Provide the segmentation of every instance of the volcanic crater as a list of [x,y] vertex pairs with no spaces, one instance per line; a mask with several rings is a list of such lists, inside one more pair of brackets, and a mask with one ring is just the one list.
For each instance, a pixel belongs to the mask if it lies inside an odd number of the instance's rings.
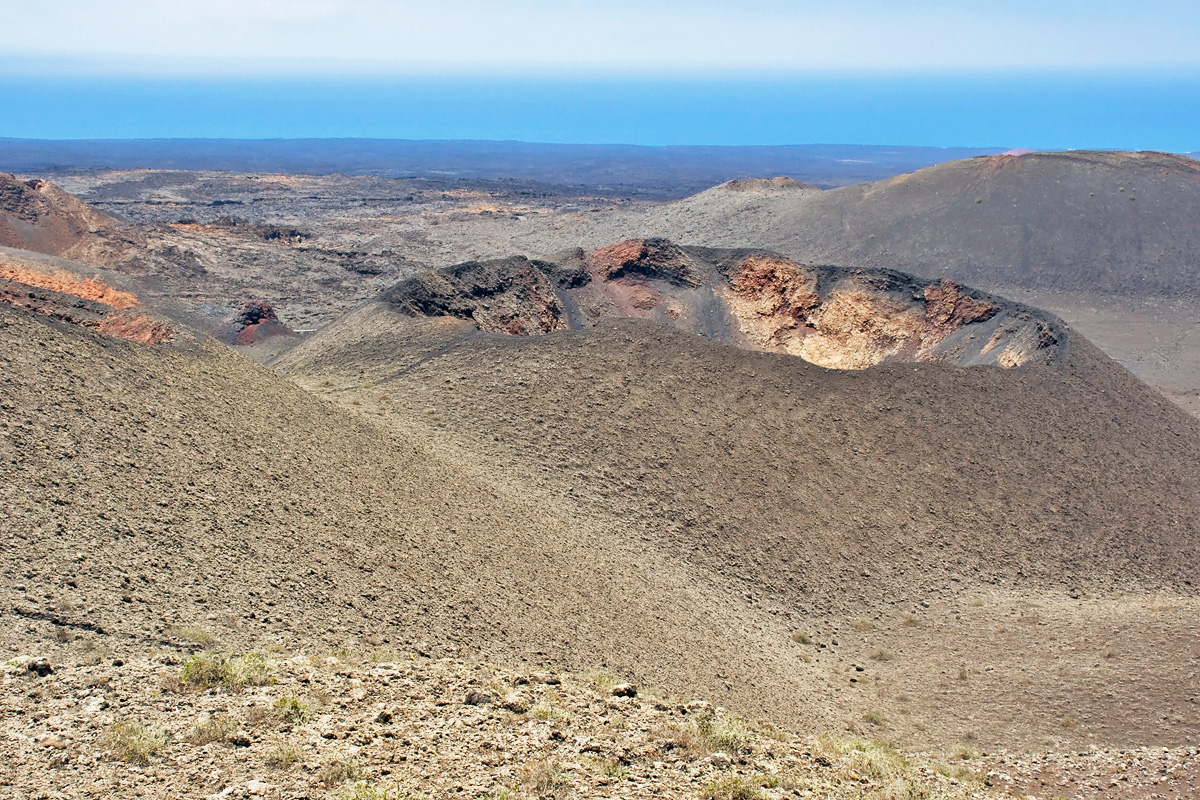
[[566,251],[549,260],[532,260],[523,256],[465,263],[416,275],[387,291],[382,300],[396,311],[415,317],[450,317],[469,322],[481,331],[523,336],[589,328],[605,319],[621,317],[648,319],[748,349],[786,353],[827,368],[860,369],[887,362],[936,362],[1009,368],[1031,363],[1050,364],[1060,361],[1067,349],[1067,332],[1053,316],[946,280],[931,281],[888,270],[867,270],[802,264],[777,254],[759,250],[682,247],[664,239],[637,239],[618,242],[589,252],[579,249]]

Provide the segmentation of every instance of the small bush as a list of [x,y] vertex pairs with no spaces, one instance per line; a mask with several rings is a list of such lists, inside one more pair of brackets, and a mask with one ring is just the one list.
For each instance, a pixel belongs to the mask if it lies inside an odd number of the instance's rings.
[[850,627],[855,630],[860,632],[864,632],[873,630],[875,626],[873,621],[864,617],[857,617],[850,621]]
[[185,663],[180,674],[181,683],[192,688],[205,689],[223,686],[234,691],[238,691],[247,686],[257,686],[268,685],[274,682],[269,663],[263,654],[251,653],[238,657],[230,658],[214,653],[195,655]]
[[237,723],[233,718],[227,715],[217,715],[199,722],[189,735],[189,740],[198,745],[203,745],[222,740],[237,729]]
[[810,635],[803,631],[797,631],[792,634],[792,640],[797,643],[806,645],[812,643],[812,639]]
[[707,736],[709,745],[712,749],[736,756],[750,753],[753,749],[753,738],[751,732],[735,717],[722,717],[717,720]]
[[534,718],[550,722],[555,722],[565,720],[570,718],[570,713],[555,706],[554,702],[557,698],[552,692],[548,692],[531,708],[529,712]]
[[867,711],[862,717],[863,721],[874,726],[883,726],[886,722],[886,718],[881,713],[874,711]]
[[553,759],[536,759],[525,764],[520,771],[521,784],[528,790],[536,794],[544,794],[565,784],[567,780]]
[[332,795],[335,800],[427,800],[426,796],[409,790],[399,783],[379,784],[366,781],[360,781],[344,788]]
[[224,657],[216,654],[202,654],[191,657],[184,665],[180,677],[183,684],[194,688],[205,689],[228,684],[232,676],[231,671]]
[[210,647],[214,644],[216,640],[214,636],[206,630],[200,627],[190,627],[184,627],[174,628],[169,632],[176,636],[204,647]]
[[729,776],[720,778],[709,783],[701,793],[702,800],[755,800],[761,792],[759,787],[744,777],[740,776]]
[[585,677],[593,683],[599,688],[606,691],[611,689],[622,681],[609,673],[599,670],[594,670],[585,674]]
[[349,782],[354,782],[366,779],[368,775],[364,766],[360,760],[352,757],[342,757],[329,762],[320,772],[319,779],[327,788],[333,788]]
[[279,719],[296,724],[303,723],[308,717],[308,706],[300,701],[296,696],[289,695],[278,698],[272,703],[272,714]]
[[271,664],[263,654],[253,652],[228,660],[232,681],[229,688],[239,689],[249,686],[262,686],[271,685],[276,682],[272,673]]
[[105,747],[111,751],[120,760],[144,766],[150,763],[150,759],[166,744],[166,738],[163,732],[148,728],[133,720],[117,720],[105,733],[102,741]]
[[289,743],[281,743],[268,752],[264,760],[266,765],[269,767],[280,769],[286,769],[301,759],[302,754],[299,748]]
[[892,660],[894,657],[894,653],[886,648],[880,647],[873,650],[869,656],[872,660],[884,662]]
[[904,615],[903,622],[904,626],[909,627],[916,627],[918,623],[918,618],[915,614],[911,613],[907,613]]
[[953,760],[962,761],[977,759],[980,755],[978,750],[968,745],[963,744],[958,746],[951,752],[950,756]]

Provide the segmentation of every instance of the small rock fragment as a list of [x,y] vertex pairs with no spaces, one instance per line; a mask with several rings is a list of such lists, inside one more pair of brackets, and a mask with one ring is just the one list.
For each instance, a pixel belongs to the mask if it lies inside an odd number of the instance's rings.
[[250,734],[244,730],[239,730],[227,736],[226,741],[230,744],[236,747],[249,747],[251,744]]
[[26,667],[27,671],[40,677],[44,677],[55,672],[46,658],[38,658],[28,663]]

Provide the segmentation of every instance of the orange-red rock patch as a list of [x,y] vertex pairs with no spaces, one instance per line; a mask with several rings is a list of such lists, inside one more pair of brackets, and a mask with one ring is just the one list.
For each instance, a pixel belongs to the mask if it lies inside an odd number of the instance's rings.
[[128,309],[139,305],[138,298],[132,293],[120,291],[96,279],[84,279],[62,270],[53,274],[49,274],[26,268],[12,265],[0,266],[0,277],[39,288],[47,289],[104,304],[116,309]]

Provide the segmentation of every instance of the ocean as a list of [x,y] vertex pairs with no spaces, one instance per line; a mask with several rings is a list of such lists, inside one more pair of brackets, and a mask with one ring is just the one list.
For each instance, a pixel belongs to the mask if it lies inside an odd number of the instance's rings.
[[126,77],[39,77],[0,74],[0,137],[50,139],[366,137],[392,139],[480,139],[557,143],[669,145],[770,145],[806,143],[1072,149],[1150,149],[1180,152],[1200,151],[1200,74],[1024,72],[950,75],[820,74],[738,77],[604,78],[494,77],[161,79]]

